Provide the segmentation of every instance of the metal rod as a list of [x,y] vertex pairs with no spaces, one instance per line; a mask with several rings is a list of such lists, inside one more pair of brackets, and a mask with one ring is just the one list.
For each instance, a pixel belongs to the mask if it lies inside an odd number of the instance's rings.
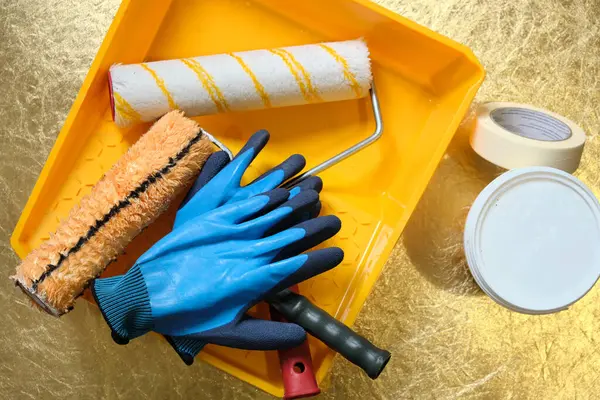
[[[373,133],[368,137],[358,143],[314,167],[300,175],[289,180],[281,186],[285,188],[289,188],[297,184],[308,177],[315,175],[335,165],[345,159],[370,145],[379,139],[383,132],[383,123],[376,90],[375,83],[372,81],[370,92],[372,110],[376,125]],[[227,153],[230,159],[233,159],[233,155],[226,145],[204,130],[203,131],[208,139],[219,148]]]
[[373,82],[370,90],[372,109],[376,125],[374,131],[371,135],[360,142],[347,149],[327,160],[283,184],[282,187],[289,188],[297,184],[308,177],[315,175],[333,166],[343,160],[372,144],[380,138],[383,132],[383,125],[379,103],[374,82]]
[[223,143],[214,137],[214,136],[203,129],[202,130],[204,134],[209,140],[211,142],[216,145],[216,146],[227,154],[230,160],[233,160],[233,154],[229,148]]

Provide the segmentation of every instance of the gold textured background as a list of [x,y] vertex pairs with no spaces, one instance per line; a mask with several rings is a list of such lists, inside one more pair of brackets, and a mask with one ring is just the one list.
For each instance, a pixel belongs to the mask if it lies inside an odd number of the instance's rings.
[[[600,338],[600,288],[596,288],[567,312],[549,316],[525,316],[510,312],[493,303],[477,289],[466,269],[461,247],[463,218],[476,195],[500,171],[472,154],[465,139],[469,129],[462,127],[443,160],[359,318],[354,328],[393,352],[393,359],[378,381],[371,381],[339,356],[325,384],[322,398],[361,399],[437,398],[500,399],[598,398],[600,391],[600,355],[597,343]],[[30,311],[26,300],[6,278],[18,262],[7,241],[89,66],[118,7],[119,0],[0,0],[0,397],[10,399],[46,398],[109,399],[159,398],[271,398],[264,393],[201,362],[187,368],[157,336],[149,335],[124,347],[113,344],[98,310],[83,301],[68,317],[60,320]],[[377,0],[381,4],[471,47],[489,72],[476,101],[506,100],[530,103],[556,111],[579,123],[589,135],[583,162],[577,175],[600,196],[600,0]]]

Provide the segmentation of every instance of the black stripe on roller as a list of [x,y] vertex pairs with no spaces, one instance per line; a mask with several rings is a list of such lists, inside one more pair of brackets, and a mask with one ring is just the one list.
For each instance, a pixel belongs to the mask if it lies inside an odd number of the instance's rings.
[[118,215],[120,211],[131,205],[131,200],[136,199],[152,185],[161,179],[181,160],[189,153],[193,145],[199,142],[202,136],[202,130],[200,130],[195,137],[192,138],[184,148],[177,153],[175,157],[170,157],[168,164],[149,176],[136,188],[111,208],[101,219],[97,220],[95,224],[90,227],[85,235],[79,238],[76,244],[65,254],[60,254],[59,260],[55,265],[49,264],[47,270],[41,274],[39,278],[32,283],[32,290],[37,292],[37,287],[49,276],[62,265],[65,260],[71,255],[79,251],[89,240],[95,236],[97,232],[113,218]]

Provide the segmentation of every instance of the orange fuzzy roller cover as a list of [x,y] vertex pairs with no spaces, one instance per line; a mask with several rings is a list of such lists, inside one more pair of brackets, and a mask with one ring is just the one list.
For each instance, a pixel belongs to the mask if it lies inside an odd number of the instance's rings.
[[103,272],[107,265],[119,255],[132,240],[137,235],[167,209],[174,198],[189,186],[212,151],[212,144],[195,121],[187,118],[179,111],[171,111],[156,122],[101,179],[60,224],[52,236],[24,258],[11,279],[43,309],[52,315],[59,316],[71,310],[75,299],[80,296],[91,281]]

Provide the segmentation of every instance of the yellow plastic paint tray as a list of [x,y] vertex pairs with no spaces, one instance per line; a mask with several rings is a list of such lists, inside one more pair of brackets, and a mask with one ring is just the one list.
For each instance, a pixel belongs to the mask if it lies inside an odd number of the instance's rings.
[[[40,244],[103,174],[150,125],[120,130],[111,120],[107,79],[108,67],[114,63],[129,63],[341,40],[364,37],[370,48],[384,126],[383,136],[379,141],[323,173],[325,188],[323,195],[324,213],[334,213],[343,220],[342,231],[331,242],[345,250],[345,261],[337,268],[300,286],[301,293],[346,324],[352,324],[377,278],[484,77],[484,71],[469,49],[365,0],[307,0],[288,2],[277,0],[124,0],[87,76],[14,232],[11,243],[21,258]],[[219,115],[197,118],[201,125],[236,151],[254,131],[266,127],[271,133],[271,140],[248,174],[256,176],[295,152],[305,155],[311,167],[370,135],[375,127],[368,99]],[[209,346],[200,354],[202,359],[274,395],[281,396],[283,391],[276,352],[250,352]],[[108,268],[108,274],[123,273],[143,251],[168,230],[172,211],[149,228],[128,247],[126,254]],[[322,382],[335,354],[312,337],[310,343],[317,380]],[[259,306],[255,312],[264,315],[266,311]]]

